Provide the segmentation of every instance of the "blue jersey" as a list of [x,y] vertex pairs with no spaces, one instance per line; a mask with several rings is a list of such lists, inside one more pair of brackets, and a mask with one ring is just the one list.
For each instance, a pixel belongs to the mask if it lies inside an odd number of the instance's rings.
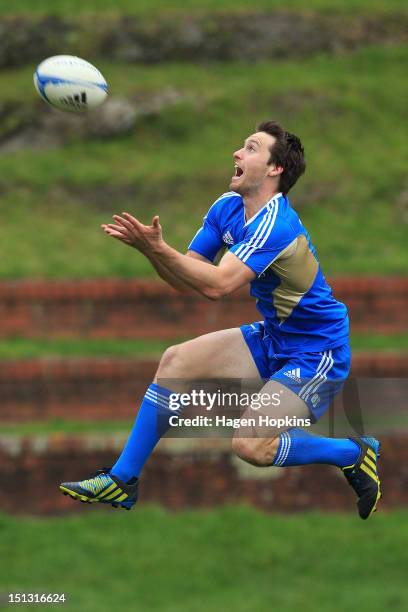
[[347,309],[345,305],[334,298],[321,270],[316,254],[308,233],[295,210],[291,206],[288,198],[280,193],[276,195],[247,222],[242,196],[234,192],[227,192],[217,199],[204,218],[204,222],[188,247],[212,261],[221,248],[225,247],[233,253],[257,275],[251,283],[250,294],[256,298],[257,306],[265,320],[265,333],[273,338],[278,353],[291,354],[299,350],[312,351],[322,351],[340,346],[348,342],[349,329]]

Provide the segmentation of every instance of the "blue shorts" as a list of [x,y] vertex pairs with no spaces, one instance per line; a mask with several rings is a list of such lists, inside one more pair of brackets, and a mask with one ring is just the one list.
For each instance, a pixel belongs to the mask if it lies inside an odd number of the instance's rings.
[[347,344],[320,352],[308,352],[293,354],[280,354],[275,352],[273,338],[265,333],[263,321],[241,326],[242,333],[261,376],[265,380],[275,380],[294,391],[307,405],[314,421],[318,420],[324,413],[330,405],[335,395],[340,392],[349,374],[351,357],[349,344]]

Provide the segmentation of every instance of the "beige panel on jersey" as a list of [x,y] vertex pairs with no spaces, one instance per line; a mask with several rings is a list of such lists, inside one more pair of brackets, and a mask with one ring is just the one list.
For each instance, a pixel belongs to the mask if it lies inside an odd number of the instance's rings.
[[270,269],[280,278],[281,282],[279,286],[272,292],[274,306],[276,310],[278,319],[282,323],[288,318],[301,299],[314,283],[318,270],[318,262],[309,247],[307,239],[304,235],[300,235],[280,253],[277,259],[271,264]]

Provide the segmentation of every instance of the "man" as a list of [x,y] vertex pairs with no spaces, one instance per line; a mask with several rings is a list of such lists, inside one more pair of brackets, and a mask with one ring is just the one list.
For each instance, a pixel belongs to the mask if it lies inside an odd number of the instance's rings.
[[[113,468],[100,470],[93,477],[79,482],[63,483],[60,487],[63,492],[83,501],[105,503],[130,509],[136,501],[140,472],[161,436],[168,429],[170,395],[183,389],[183,381],[217,378],[256,379],[265,382],[261,392],[280,399],[279,407],[272,405],[261,408],[264,415],[319,419],[348,375],[350,362],[348,318],[346,306],[334,299],[323,275],[309,236],[287,198],[288,192],[305,170],[304,151],[299,139],[274,121],[259,124],[256,132],[246,139],[243,147],[233,154],[235,168],[228,193],[223,194],[210,208],[186,255],[180,253],[164,242],[158,216],[153,217],[152,226],[145,226],[128,213],[113,216],[115,222],[102,226],[106,234],[140,251],[151,263],[164,280],[180,291],[193,290],[212,300],[218,299],[249,283],[264,321],[211,333],[169,348],[163,354],[154,381],[147,390],[125,448]],[[365,520],[374,512],[381,494],[377,470],[379,442],[373,438],[334,439],[314,435],[295,427],[286,429],[242,427],[234,436],[233,449],[243,460],[258,466],[288,466],[322,463],[338,466],[357,494],[359,515]],[[227,251],[217,265],[213,263],[220,249],[227,247]],[[242,417],[253,417],[254,409],[250,406]],[[161,381],[171,381],[171,388],[160,385]]]

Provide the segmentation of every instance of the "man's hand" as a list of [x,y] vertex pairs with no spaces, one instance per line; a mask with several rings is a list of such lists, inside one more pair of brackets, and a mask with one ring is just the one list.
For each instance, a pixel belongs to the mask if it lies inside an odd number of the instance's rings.
[[134,217],[128,213],[124,212],[122,216],[116,215],[112,215],[116,223],[104,224],[101,226],[105,233],[122,242],[137,249],[142,253],[146,255],[160,249],[164,242],[162,236],[162,229],[159,220],[159,216],[153,216],[152,225],[148,226],[144,225]]
[[162,237],[162,232],[158,216],[153,217],[152,226],[146,226],[128,213],[122,213],[122,217],[114,214],[113,218],[116,223],[102,225],[103,230],[109,235],[138,250],[149,260],[158,272],[160,276],[175,288],[182,290],[191,288],[209,299],[217,299],[234,291],[240,287],[251,282],[256,277],[255,272],[240,260],[235,254],[228,252],[222,258],[218,266],[214,266],[211,262],[202,257],[193,257],[189,254],[185,256],[165,243]]

